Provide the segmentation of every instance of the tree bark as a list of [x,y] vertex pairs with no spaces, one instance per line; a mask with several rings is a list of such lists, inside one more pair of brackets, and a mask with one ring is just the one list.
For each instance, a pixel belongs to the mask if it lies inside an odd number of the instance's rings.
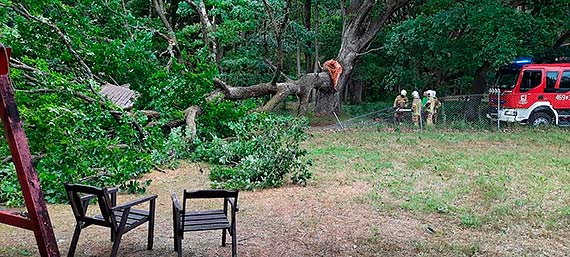
[[340,1],[343,19],[343,26],[341,46],[339,53],[336,58],[343,68],[343,71],[336,87],[337,91],[322,87],[317,90],[317,101],[315,107],[315,115],[330,115],[334,112],[340,112],[340,96],[339,92],[343,92],[345,86],[353,71],[358,56],[365,51],[372,41],[377,33],[383,28],[390,17],[398,10],[410,2],[410,0],[397,0],[387,1],[385,7],[377,13],[374,9],[380,5],[376,0],[352,0],[347,7],[344,0]]
[[332,88],[329,74],[325,72],[320,73],[313,73],[304,75],[297,81],[289,80],[286,82],[274,83],[262,83],[246,87],[233,87],[228,85],[223,81],[218,79],[214,79],[215,86],[221,89],[222,93],[224,99],[234,100],[238,100],[259,97],[267,95],[274,95],[265,105],[257,110],[267,112],[273,110],[277,104],[290,95],[294,95],[298,97],[300,105],[298,111],[298,115],[303,115],[306,113],[310,91],[313,88]]
[[474,80],[472,83],[472,93],[475,96],[470,97],[466,104],[466,119],[469,121],[476,121],[478,117],[479,106],[483,98],[483,94],[487,86],[486,79],[487,73],[490,67],[490,62],[486,61],[477,69]]
[[315,25],[314,27],[315,29],[315,43],[314,41],[315,49],[315,56],[313,66],[313,72],[316,73],[319,71],[319,43],[318,39],[319,31],[319,27],[318,25],[319,19],[318,0],[315,0],[315,17],[314,21]]
[[201,26],[201,30],[204,43],[209,50],[214,54],[217,67],[221,72],[221,67],[220,62],[223,56],[223,49],[220,45],[218,39],[213,37],[211,33],[217,31],[217,26],[214,18],[210,17],[206,9],[206,6],[203,0],[200,0],[197,4],[192,0],[185,1],[191,6],[198,15],[200,20]]
[[191,106],[184,111],[185,115],[186,131],[186,136],[188,140],[192,140],[195,138],[197,130],[196,122],[195,121],[196,115],[199,115],[202,111],[201,107],[195,106]]
[[[312,4],[312,0],[305,0],[304,3],[304,7],[303,11],[304,15],[304,24],[307,31],[311,31],[311,20]],[[309,73],[312,72],[313,66],[311,59],[310,49],[312,48],[311,42],[307,40],[306,45],[306,49],[304,53],[305,61],[306,62],[305,69],[305,73]]]
[[356,80],[352,79],[350,84],[349,99],[349,100],[351,104],[358,104],[362,103],[362,99],[363,85],[364,82],[360,80]]

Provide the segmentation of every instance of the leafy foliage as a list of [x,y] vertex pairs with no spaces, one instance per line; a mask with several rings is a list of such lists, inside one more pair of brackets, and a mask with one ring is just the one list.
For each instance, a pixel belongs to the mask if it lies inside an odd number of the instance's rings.
[[230,122],[228,125],[235,137],[226,140],[216,137],[210,142],[200,143],[194,157],[217,165],[211,170],[210,178],[214,188],[229,188],[250,190],[260,188],[278,187],[284,184],[288,174],[291,182],[304,185],[312,176],[307,168],[311,161],[305,160],[306,150],[301,148],[300,143],[306,139],[307,135],[304,131],[307,125],[306,120],[280,116],[276,116],[265,114],[256,113],[245,116],[236,122]]
[[[77,182],[100,186],[119,185],[128,192],[143,192],[150,181],[136,181],[156,165],[169,165],[178,158],[187,158],[190,144],[180,127],[166,134],[161,127],[170,120],[184,117],[181,111],[191,105],[201,105],[204,101],[204,95],[213,89],[212,79],[217,70],[201,56],[187,57],[187,65],[173,65],[170,70],[164,67],[165,61],[158,52],[164,43],[154,33],[155,21],[146,17],[137,16],[122,8],[121,1],[19,1],[15,3],[1,0],[0,16],[0,40],[13,48],[13,59],[33,69],[12,69],[11,74],[17,94],[17,102],[33,156],[39,156],[36,167],[47,202],[59,202],[66,199],[63,188],[63,182]],[[102,101],[98,91],[105,81],[119,84],[128,84],[140,94],[134,110],[130,114],[108,102]],[[8,161],[1,165],[0,180],[0,201],[13,205],[21,204],[22,198],[13,167]],[[161,118],[154,122],[136,110],[153,109],[161,112]],[[18,12],[16,8],[24,8],[35,20]],[[0,149],[1,156],[9,156],[9,150],[5,147]],[[56,27],[65,37],[56,33]],[[157,125],[143,127],[151,122]],[[50,90],[46,94],[40,90]]]

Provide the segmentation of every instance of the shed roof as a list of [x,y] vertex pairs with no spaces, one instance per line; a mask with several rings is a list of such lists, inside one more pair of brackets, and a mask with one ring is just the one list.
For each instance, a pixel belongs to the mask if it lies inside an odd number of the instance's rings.
[[135,91],[128,88],[128,84],[125,86],[119,86],[108,83],[102,87],[100,93],[116,105],[124,109],[128,109],[132,108],[134,104],[134,100],[136,99],[137,95]]

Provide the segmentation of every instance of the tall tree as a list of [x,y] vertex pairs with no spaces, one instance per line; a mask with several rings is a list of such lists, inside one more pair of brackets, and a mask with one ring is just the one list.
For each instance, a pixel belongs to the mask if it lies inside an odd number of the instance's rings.
[[[304,15],[304,24],[305,28],[307,31],[311,31],[312,15],[312,1],[314,0],[304,0],[303,17]],[[313,64],[310,52],[312,52],[310,50],[312,47],[311,41],[308,40],[306,45],[306,49],[304,54],[305,56],[306,65],[305,70],[306,73],[311,73],[313,70]]]

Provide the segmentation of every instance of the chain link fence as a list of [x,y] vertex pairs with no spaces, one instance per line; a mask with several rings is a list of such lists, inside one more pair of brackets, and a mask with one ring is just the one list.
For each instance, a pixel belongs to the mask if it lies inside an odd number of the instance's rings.
[[[463,95],[449,96],[438,98],[441,104],[437,111],[434,127],[457,129],[497,129],[499,125],[496,120],[497,112],[497,108],[491,105],[488,94],[476,94],[472,95]],[[404,121],[401,123],[396,122],[394,117],[396,110],[392,108],[383,108],[378,110],[346,119],[342,120],[337,117],[337,123],[321,127],[319,129],[332,130],[350,128],[381,127],[407,127],[411,128],[415,127],[412,121],[412,116],[411,109],[404,109]],[[427,114],[423,106],[421,127],[426,129],[426,122]],[[493,105],[496,105],[496,100],[493,100]],[[407,105],[411,107],[411,100]]]

